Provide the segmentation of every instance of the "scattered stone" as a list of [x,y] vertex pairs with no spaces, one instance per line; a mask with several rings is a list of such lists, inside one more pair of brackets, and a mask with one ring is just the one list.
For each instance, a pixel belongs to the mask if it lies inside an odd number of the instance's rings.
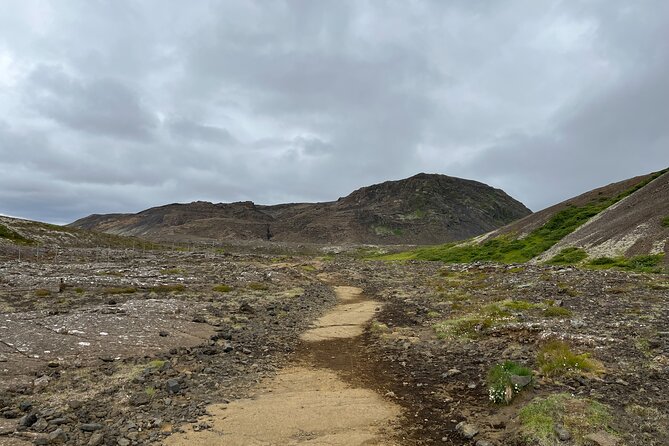
[[462,421],[456,425],[456,430],[463,438],[467,439],[471,439],[479,433],[479,430],[477,426],[468,423],[464,421]]
[[556,425],[554,428],[555,432],[557,436],[560,441],[568,441],[572,438],[571,433],[564,428],[564,426],[560,425]]
[[101,433],[94,433],[89,440],[90,441],[86,444],[89,446],[98,446],[102,444],[104,440],[104,435]]
[[129,446],[131,442],[129,439],[125,438],[122,437],[117,440],[117,444],[120,446]]
[[87,432],[93,432],[99,430],[103,428],[103,425],[102,425],[98,423],[85,423],[80,426],[80,430]]
[[31,410],[33,406],[31,402],[27,401],[24,401],[19,403],[19,409],[24,412],[27,412]]
[[28,428],[35,424],[36,423],[38,418],[37,418],[36,414],[32,413],[34,414],[29,414],[22,417],[19,422],[19,426],[23,428]]
[[160,338],[161,337],[165,337],[169,336],[169,333],[166,331],[162,331],[162,329],[159,333]]
[[532,382],[532,378],[531,376],[519,375],[511,375],[509,379],[512,385],[517,386],[522,389],[528,385]]
[[34,380],[33,384],[35,388],[39,388],[38,389],[46,387],[51,380],[52,379],[48,376],[44,375]]
[[181,389],[181,385],[177,379],[172,378],[167,381],[166,385],[166,389],[169,393],[174,394],[178,393]]
[[584,437],[587,441],[591,442],[594,446],[617,446],[619,442],[618,437],[603,431],[601,431],[596,433],[590,434]]
[[7,356],[6,356],[2,354],[0,354],[0,362],[7,362],[8,360]]
[[48,440],[50,444],[63,444],[67,442],[69,438],[67,434],[64,430],[59,428],[52,432],[48,435]]
[[148,396],[145,392],[141,392],[134,395],[130,398],[130,404],[134,406],[139,406],[147,404],[151,401],[150,400]]
[[55,418],[49,421],[49,424],[54,425],[58,425],[67,424],[68,422],[68,420],[64,418],[58,417],[60,418]]
[[495,446],[489,441],[481,439],[476,441],[475,446]]
[[459,369],[455,368],[451,368],[446,372],[441,375],[443,379],[444,378],[449,378],[453,376],[455,376],[461,373],[461,372]]
[[56,361],[51,361],[48,363],[48,367],[51,368],[58,368],[60,365],[60,363]]

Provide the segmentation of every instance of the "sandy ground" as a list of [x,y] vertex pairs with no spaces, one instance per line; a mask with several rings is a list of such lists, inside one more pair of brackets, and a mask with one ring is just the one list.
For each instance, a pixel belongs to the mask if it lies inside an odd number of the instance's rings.
[[[388,402],[372,390],[348,385],[333,371],[305,363],[283,369],[277,376],[262,384],[253,398],[245,399],[226,404],[211,405],[208,410],[212,415],[203,421],[212,428],[196,432],[190,428],[186,433],[170,436],[164,444],[175,446],[198,445],[328,445],[388,445],[395,444],[389,438],[393,422],[400,412],[400,407]],[[361,289],[353,287],[335,287],[340,303],[315,322],[314,326],[302,336],[303,341],[317,345],[325,350],[329,341],[356,337],[363,332],[364,324],[372,318],[380,303],[364,299]],[[336,362],[336,355],[331,358]]]

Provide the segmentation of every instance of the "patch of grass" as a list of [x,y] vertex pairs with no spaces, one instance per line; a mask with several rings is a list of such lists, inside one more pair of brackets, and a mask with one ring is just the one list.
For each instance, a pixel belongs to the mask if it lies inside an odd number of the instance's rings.
[[489,329],[497,325],[502,321],[509,318],[509,313],[490,308],[482,311],[488,314],[470,314],[460,317],[448,319],[438,323],[433,326],[434,331],[439,339],[454,338],[476,338],[484,331]]
[[665,227],[669,228],[669,216],[665,216],[661,221],[661,225],[664,227]]
[[507,404],[531,382],[533,375],[532,371],[528,368],[519,365],[511,361],[505,361],[504,363],[493,366],[489,371],[487,378],[487,382],[490,402],[500,404],[502,403]]
[[628,258],[624,257],[617,257],[613,258],[609,257],[600,257],[590,260],[586,265],[587,267],[595,269],[611,269],[611,268],[637,272],[658,273],[663,272],[662,262],[664,258],[664,253],[661,254],[636,256]]
[[78,294],[83,294],[85,291],[85,289],[80,287],[76,287],[75,289],[74,287],[74,291]]
[[181,292],[185,291],[185,286],[182,284],[166,284],[164,285],[158,285],[150,288],[149,290],[158,293],[159,293]]
[[163,367],[165,365],[166,361],[164,360],[151,360],[147,365],[148,368],[159,369]]
[[505,300],[498,303],[498,304],[505,308],[509,310],[520,311],[525,311],[535,309],[541,306],[528,301],[522,300]]
[[375,333],[386,333],[390,331],[388,326],[385,324],[377,321],[373,321],[370,325],[370,330]]
[[550,306],[543,311],[543,317],[569,317],[573,314],[572,311],[566,308],[554,306]]
[[185,273],[186,272],[182,269],[178,268],[168,268],[170,269],[165,269],[161,270],[161,274],[166,275],[181,275]]
[[550,377],[555,377],[574,373],[579,374],[600,372],[602,368],[599,363],[591,359],[587,353],[578,354],[572,351],[570,346],[565,341],[554,340],[549,342],[540,349],[537,356],[537,363],[543,375]]
[[105,288],[102,292],[105,294],[115,295],[124,294],[131,294],[136,292],[138,290],[134,287],[113,287],[109,288]]
[[588,255],[586,251],[580,248],[573,247],[569,247],[563,249],[556,255],[547,261],[546,263],[552,265],[574,265],[586,259]]
[[413,251],[380,257],[389,260],[404,260],[413,259],[435,261],[440,261],[448,263],[468,263],[480,261],[490,261],[504,263],[524,263],[549,249],[559,241],[585,223],[591,218],[615,203],[630,195],[669,170],[669,169],[655,173],[645,180],[614,197],[607,197],[593,201],[582,206],[569,206],[557,212],[542,226],[536,229],[524,238],[518,239],[509,235],[499,236],[479,244],[474,243],[464,244],[450,244],[418,249]]
[[47,297],[51,296],[51,291],[47,289],[37,289],[34,294],[35,294],[36,297]]
[[223,293],[227,293],[232,291],[234,289],[230,286],[225,284],[221,284],[213,287],[213,291]]
[[261,291],[267,290],[270,288],[266,284],[258,282],[251,282],[247,284],[247,288],[252,289],[250,290]]
[[436,319],[441,317],[441,313],[437,311],[429,311],[426,315],[427,318],[432,319]]
[[0,224],[0,237],[8,240],[14,243],[24,245],[31,245],[35,243],[35,242],[27,238],[15,231],[9,228],[4,225]]
[[575,297],[579,295],[578,291],[577,291],[572,288],[567,284],[562,282],[558,282],[560,283],[557,283],[558,291],[559,294],[567,294],[568,296]]
[[399,236],[403,234],[403,230],[398,228],[391,228],[384,226],[376,226],[372,227],[374,234],[380,236]]
[[608,407],[596,401],[588,399],[575,397],[564,393],[543,397],[538,397],[522,408],[519,412],[522,434],[527,443],[540,446],[554,446],[560,443],[555,434],[555,427],[561,424],[572,436],[572,441],[579,446],[588,444],[584,437],[591,433],[599,431],[607,431],[612,432],[610,425],[612,418]]
[[156,391],[155,387],[151,386],[147,386],[145,389],[145,392],[146,394],[149,398],[153,398],[155,396],[156,392]]

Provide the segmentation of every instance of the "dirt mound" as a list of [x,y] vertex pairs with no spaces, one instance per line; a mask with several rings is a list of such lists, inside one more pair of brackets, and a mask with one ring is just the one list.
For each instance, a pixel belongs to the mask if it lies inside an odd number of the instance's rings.
[[269,231],[275,241],[310,243],[427,244],[460,240],[487,232],[529,214],[528,209],[502,191],[478,182],[441,175],[419,174],[407,179],[387,182],[362,188],[345,197],[333,202],[284,204],[271,206],[256,205],[252,202],[222,203],[195,202],[188,204],[173,204],[154,208],[135,214],[93,215],[76,221],[69,226],[116,234],[139,236],[155,241],[256,240],[266,239]]

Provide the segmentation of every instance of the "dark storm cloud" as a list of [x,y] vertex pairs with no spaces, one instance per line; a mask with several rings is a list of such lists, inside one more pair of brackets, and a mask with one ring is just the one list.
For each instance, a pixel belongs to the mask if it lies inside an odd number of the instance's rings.
[[669,163],[668,54],[669,4],[662,1],[554,1],[524,2],[353,1],[107,2],[74,1],[56,6],[51,2],[15,0],[0,17],[0,114],[0,212],[63,223],[90,213],[134,211],[168,202],[199,200],[221,201],[252,200],[262,203],[335,199],[360,186],[426,171],[473,178],[502,188],[535,210],[602,184],[665,167]]

